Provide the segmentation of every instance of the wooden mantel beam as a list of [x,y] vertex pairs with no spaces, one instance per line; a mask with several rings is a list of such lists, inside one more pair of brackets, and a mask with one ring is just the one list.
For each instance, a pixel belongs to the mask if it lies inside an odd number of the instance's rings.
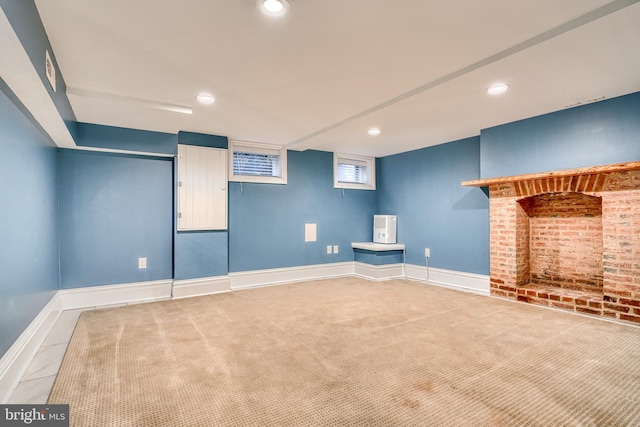
[[512,183],[526,181],[549,178],[566,177],[588,175],[635,170],[640,170],[640,161],[628,162],[608,165],[580,168],[570,169],[558,171],[512,176],[475,180],[464,181],[460,184],[464,186],[484,187],[496,184]]

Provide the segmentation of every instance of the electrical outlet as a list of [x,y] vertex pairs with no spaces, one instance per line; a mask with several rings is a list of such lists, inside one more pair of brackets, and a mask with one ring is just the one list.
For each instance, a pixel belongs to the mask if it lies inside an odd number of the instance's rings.
[[430,248],[425,248],[425,257],[429,258],[430,256]]
[[147,258],[145,257],[143,258],[139,258],[138,261],[138,268],[141,269],[146,269],[147,267]]
[[339,247],[338,245],[334,245],[333,248],[333,253],[335,254],[339,253]]
[[331,245],[327,245],[327,254],[331,254],[332,252],[332,247]]

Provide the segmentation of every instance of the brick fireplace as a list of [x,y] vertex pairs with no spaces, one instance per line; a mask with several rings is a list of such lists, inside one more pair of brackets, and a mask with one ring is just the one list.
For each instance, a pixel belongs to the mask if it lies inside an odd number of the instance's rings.
[[627,163],[536,174],[466,181],[461,185],[489,187],[490,203],[490,291],[492,295],[520,301],[632,322],[640,323],[640,162]]

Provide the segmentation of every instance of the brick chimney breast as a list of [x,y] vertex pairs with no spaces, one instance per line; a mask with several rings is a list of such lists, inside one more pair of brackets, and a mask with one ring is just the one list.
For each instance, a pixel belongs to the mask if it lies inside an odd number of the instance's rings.
[[640,323],[640,162],[620,164],[464,182],[467,186],[488,186],[490,198],[490,289],[492,295],[537,304],[625,321]]

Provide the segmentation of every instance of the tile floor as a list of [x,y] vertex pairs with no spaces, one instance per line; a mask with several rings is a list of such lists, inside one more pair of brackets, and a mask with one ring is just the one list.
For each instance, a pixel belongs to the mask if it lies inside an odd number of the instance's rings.
[[56,377],[68,344],[80,315],[83,309],[64,311],[60,316],[40,348],[10,399],[8,403],[13,404],[45,404]]

